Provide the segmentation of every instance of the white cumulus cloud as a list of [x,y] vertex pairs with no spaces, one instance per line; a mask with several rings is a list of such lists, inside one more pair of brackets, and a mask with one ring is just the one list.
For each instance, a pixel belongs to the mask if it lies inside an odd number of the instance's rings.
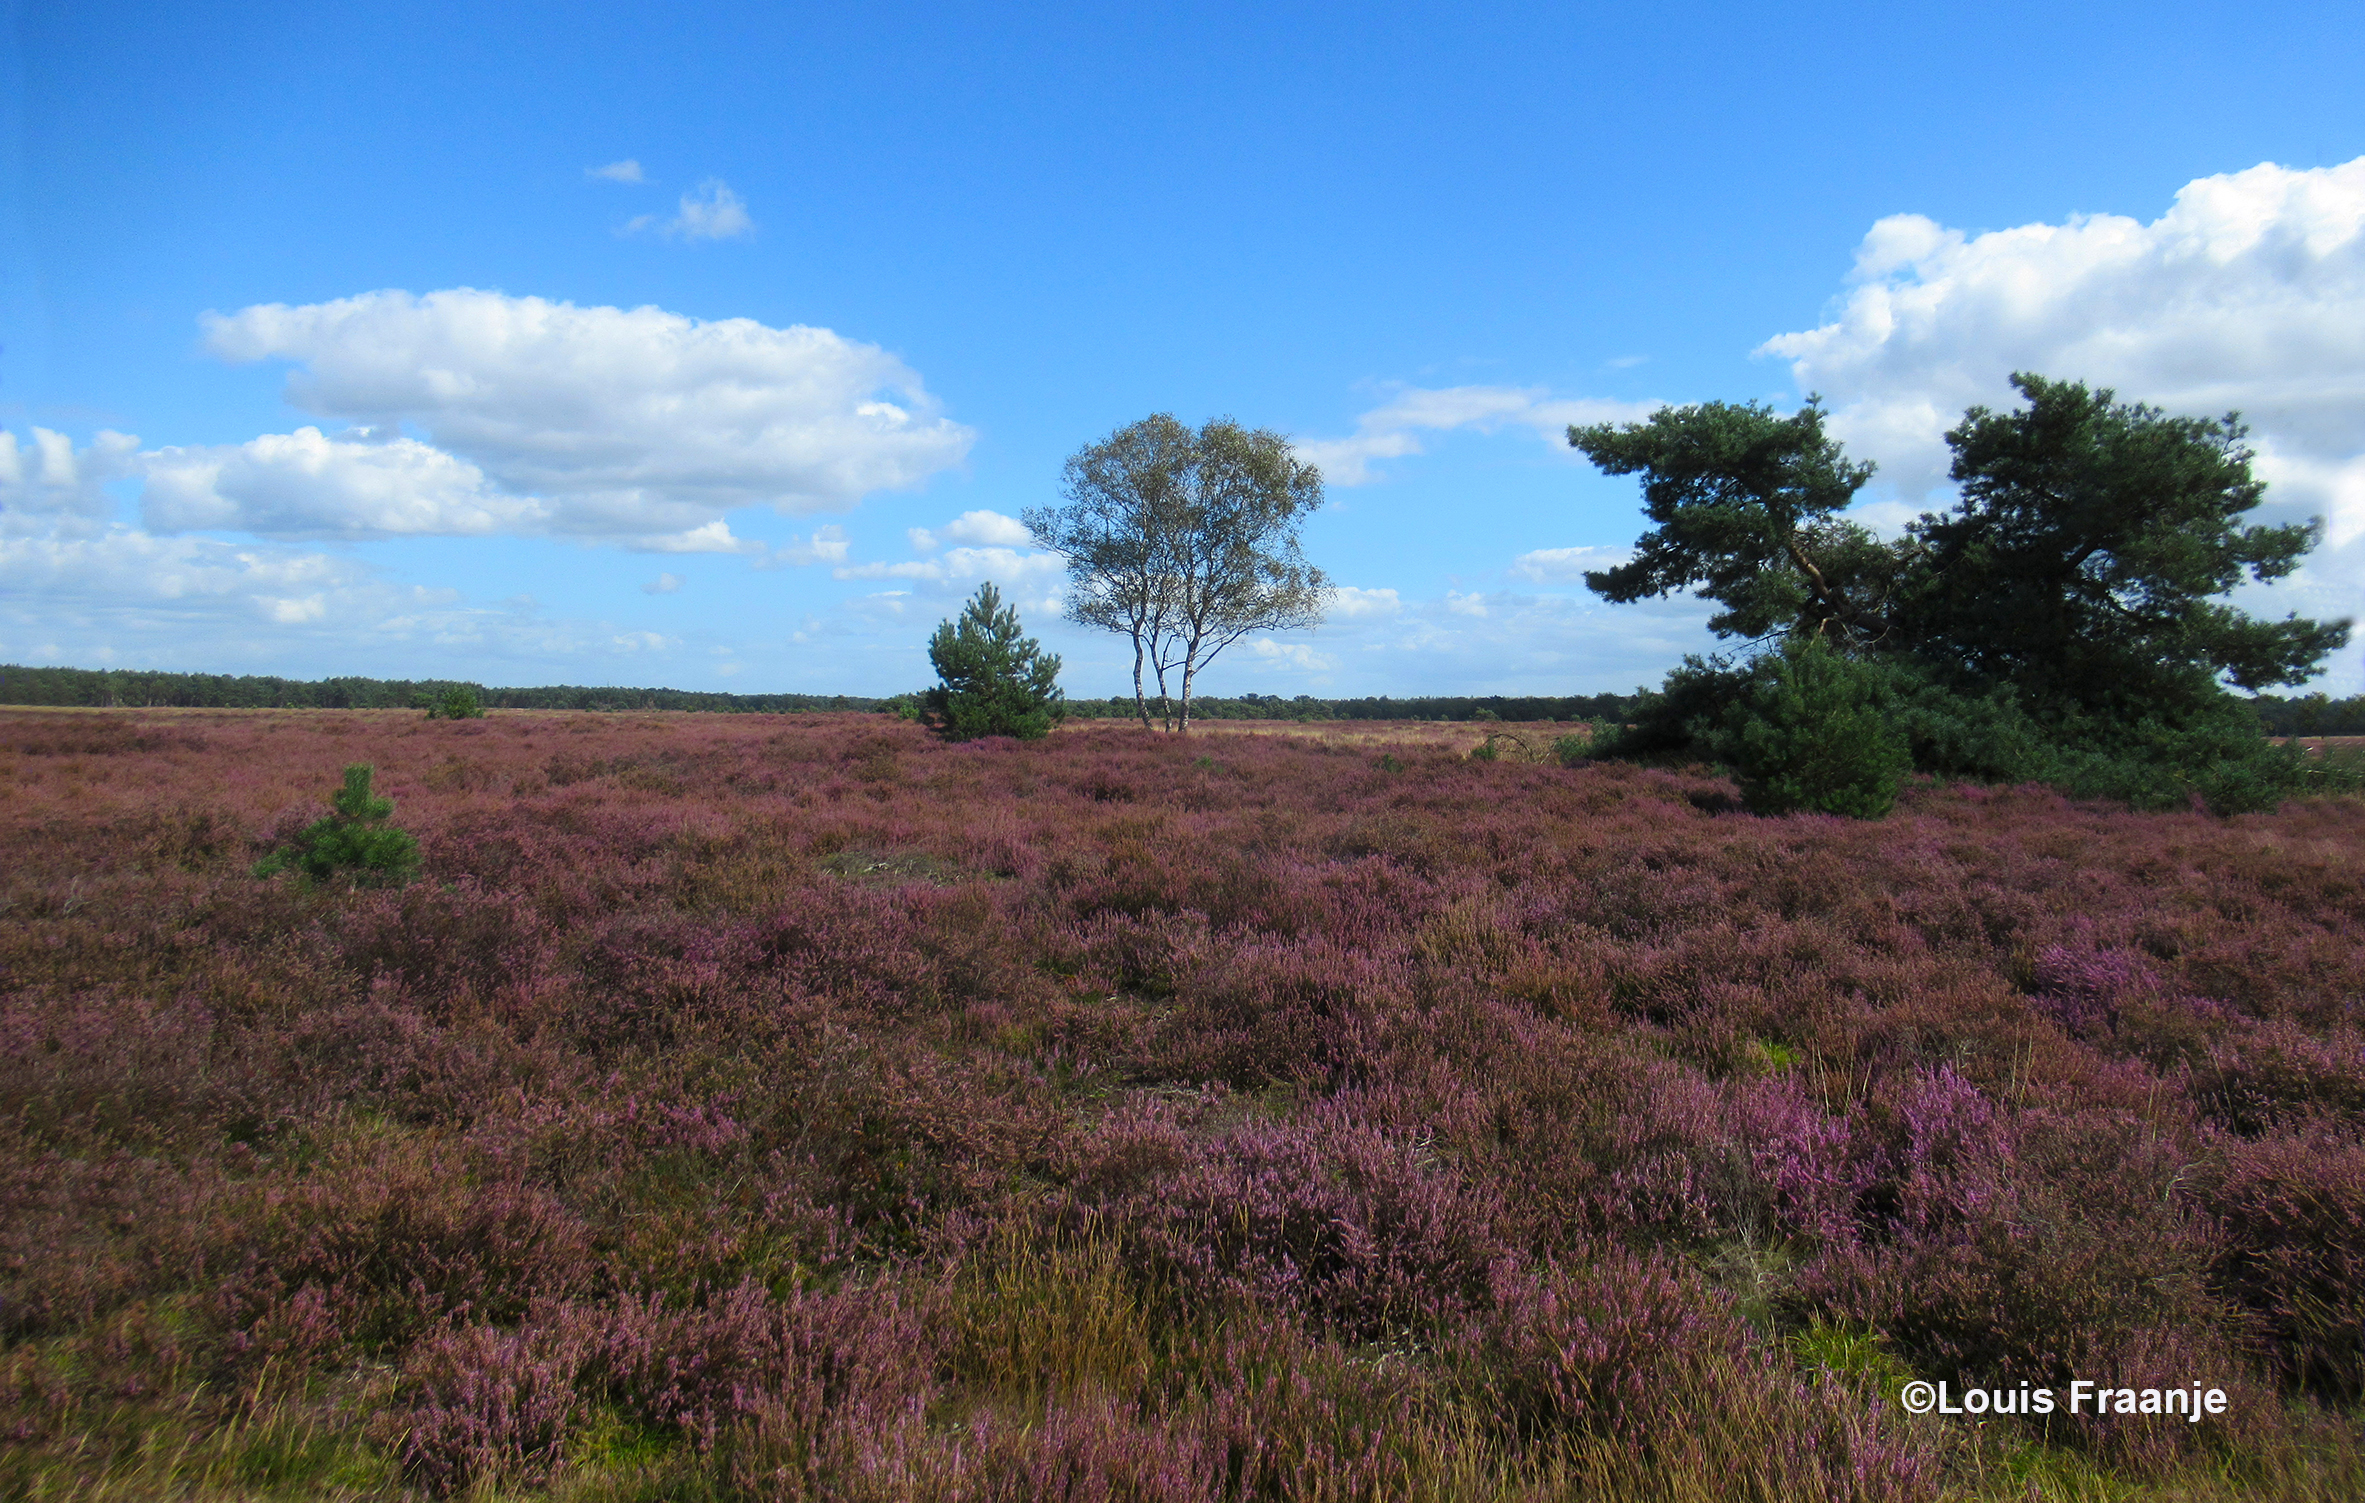
[[1017,520],[991,510],[972,510],[939,528],[907,528],[907,537],[915,553],[934,556],[896,562],[844,563],[845,545],[839,543],[833,577],[842,580],[911,580],[942,587],[990,579],[1006,587],[1015,602],[1056,612],[1060,605],[1049,584],[1063,572],[1064,564],[1056,555],[1030,550],[1033,535]]
[[[231,542],[203,536],[174,536],[58,513],[37,517],[0,514],[0,612],[0,658],[181,665],[208,671],[286,672],[296,662],[307,672],[368,671],[391,676],[415,671],[422,650],[445,662],[457,655],[513,665],[506,671],[551,681],[623,655],[679,649],[680,640],[610,622],[544,619],[528,597],[492,606],[468,604],[456,590],[394,584],[354,558],[270,542]],[[677,588],[682,580],[668,573],[646,588],[653,595]]]
[[[221,450],[165,451],[155,524],[353,537],[496,530],[603,539],[676,551],[745,551],[719,524],[727,510],[762,503],[788,514],[847,509],[871,491],[910,488],[964,459],[974,432],[945,418],[917,374],[884,350],[813,327],[773,328],[746,318],[704,322],[656,308],[589,307],[462,288],[419,296],[392,290],[306,306],[260,305],[203,320],[208,349],[230,362],[292,361],[287,400],[314,415],[353,422],[366,436],[325,437],[312,429]],[[406,423],[425,438],[394,437]]]
[[1514,576],[1534,583],[1546,583],[1580,581],[1585,572],[1603,570],[1625,562],[1631,555],[1631,549],[1591,545],[1533,550],[1517,557],[1508,571]]
[[1403,605],[1395,588],[1363,588],[1337,585],[1333,590],[1326,617],[1331,620],[1355,620],[1392,615],[1399,611]]
[[624,233],[631,234],[650,229],[667,238],[691,241],[732,239],[752,234],[756,228],[743,199],[722,180],[710,178],[679,198],[676,215],[663,221],[654,215],[640,215],[626,224]]
[[1435,389],[1402,387],[1385,403],[1359,416],[1355,433],[1344,438],[1300,440],[1293,444],[1298,456],[1319,466],[1328,485],[1353,488],[1381,478],[1371,467],[1378,461],[1423,453],[1424,435],[1467,428],[1486,434],[1509,428],[1527,428],[1556,449],[1565,450],[1567,426],[1643,419],[1660,404],[1552,396],[1542,388],[1467,386]]
[[843,563],[848,556],[850,541],[844,529],[836,524],[826,524],[815,529],[809,538],[792,537],[788,543],[770,551],[760,566],[777,568],[784,565],[807,566],[818,563]]
[[108,430],[99,431],[91,444],[77,451],[68,435],[35,426],[30,431],[30,443],[21,446],[16,433],[0,429],[0,527],[15,532],[31,517],[98,519],[111,514],[112,503],[101,488],[105,483],[137,473],[138,438]]
[[949,550],[939,558],[890,563],[869,563],[833,568],[833,577],[843,580],[904,579],[946,583],[988,579],[1016,586],[1058,575],[1064,566],[1056,556],[1043,553],[1024,553],[1008,547],[959,547]]
[[598,167],[585,169],[585,177],[627,184],[639,184],[647,181],[641,165],[637,159],[627,158]]
[[719,518],[679,533],[648,535],[617,540],[632,551],[650,553],[701,553],[760,554],[763,544],[734,536],[726,521]]
[[1305,672],[1327,672],[1337,667],[1334,659],[1304,643],[1279,641],[1269,638],[1254,638],[1246,644],[1254,658],[1262,665]]
[[162,448],[141,456],[146,478],[141,507],[148,526],[164,532],[231,529],[277,538],[382,538],[402,536],[472,536],[543,531],[554,509],[537,499],[502,493],[477,466],[412,438],[328,437],[309,425],[287,435],[265,435],[239,445]]
[[209,539],[163,537],[115,526],[93,536],[0,537],[0,575],[9,579],[13,608],[35,610],[48,618],[164,618],[222,625],[295,624],[322,619],[333,603],[360,603],[385,608],[364,570],[346,559],[279,548],[240,547]]
[[2327,515],[2336,544],[2365,534],[2365,157],[2338,166],[2304,171],[2271,164],[2189,182],[2153,222],[2104,213],[1972,234],[1909,213],[1879,220],[1866,236],[1832,321],[1768,340],[1761,351],[1788,359],[1800,387],[1831,399],[1834,430],[1856,451],[1882,462],[1882,480],[1910,501],[1943,485],[1949,457],[1941,436],[1970,404],[2013,405],[2007,375],[2018,369],[2115,388],[2120,397],[2202,417],[2239,409],[2251,424],[2274,499]]
[[1017,519],[989,510],[970,510],[939,529],[912,528],[906,531],[914,551],[928,554],[947,543],[1027,548],[1034,542],[1030,531]]

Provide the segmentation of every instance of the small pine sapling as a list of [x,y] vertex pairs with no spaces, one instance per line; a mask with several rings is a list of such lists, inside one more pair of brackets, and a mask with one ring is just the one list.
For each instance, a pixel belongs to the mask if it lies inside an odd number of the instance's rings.
[[1037,640],[1023,636],[1015,610],[1004,605],[993,583],[982,584],[957,621],[942,622],[929,643],[929,657],[942,682],[927,692],[927,718],[950,741],[1000,735],[1026,740],[1043,738],[1066,714],[1066,705],[1056,682],[1061,659],[1042,652]]
[[386,823],[394,808],[393,800],[372,793],[373,766],[355,763],[345,768],[343,786],[331,799],[335,812],[306,827],[290,844],[258,861],[253,875],[267,878],[292,868],[315,882],[347,877],[356,886],[398,885],[414,874],[420,861],[417,843],[411,835]]

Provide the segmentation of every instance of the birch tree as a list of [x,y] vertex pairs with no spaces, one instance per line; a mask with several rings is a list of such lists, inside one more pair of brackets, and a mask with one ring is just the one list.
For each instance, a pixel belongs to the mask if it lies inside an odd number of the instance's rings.
[[1063,506],[1028,510],[1022,517],[1040,546],[1063,557],[1069,570],[1068,619],[1126,636],[1133,646],[1135,704],[1145,729],[1152,729],[1151,686],[1158,702],[1157,724],[1187,733],[1196,679],[1215,657],[1249,632],[1306,629],[1319,625],[1330,596],[1329,578],[1304,560],[1298,534],[1303,518],[1322,503],[1320,470],[1297,460],[1286,439],[1268,429],[1249,430],[1228,418],[1213,419],[1196,432],[1163,412],[1129,425],[1072,455],[1063,472]]

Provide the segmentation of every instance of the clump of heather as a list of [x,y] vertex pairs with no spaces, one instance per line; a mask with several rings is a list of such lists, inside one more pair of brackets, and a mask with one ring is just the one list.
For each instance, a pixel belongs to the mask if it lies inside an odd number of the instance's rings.
[[[1065,727],[1042,742],[946,742],[892,717],[321,713],[0,715],[0,1491],[851,1499],[1937,1498],[2066,1489],[2137,1496],[2345,1495],[2363,1489],[2365,1221],[2365,803],[2325,797],[2231,819],[2080,804],[2048,791],[1906,783],[1884,822],[1758,813],[1708,771],[1465,756],[1492,727],[1213,725],[1171,740],[1113,724]],[[346,768],[374,768],[354,818],[394,798],[419,862],[407,884],[258,879]],[[1913,1380],[1965,1388],[2213,1386],[2223,1414],[1912,1417],[1898,1401]]]
[[2250,1140],[2229,1136],[2217,1140],[2201,1174],[2200,1203],[2225,1226],[2214,1269],[2220,1289],[2259,1319],[2279,1373],[2300,1386],[2352,1404],[2365,1390],[2365,1147],[2353,1117],[2337,1123],[2316,1119]]
[[1356,1340],[1383,1340],[1392,1332],[1449,1322],[1484,1305],[1488,1268],[1509,1251],[1495,1233],[1497,1190],[1444,1172],[1420,1146],[1393,1138],[1373,1125],[1318,1108],[1302,1122],[1247,1121],[1227,1126],[1176,1118],[1152,1109],[1113,1112],[1079,1150],[1084,1163],[1075,1183],[1098,1223],[1122,1238],[1130,1260],[1203,1303],[1264,1305]]
[[415,1480],[434,1493],[452,1492],[480,1478],[529,1483],[546,1481],[565,1459],[567,1444],[599,1416],[657,1442],[705,1455],[727,1446],[739,1481],[805,1491],[861,1461],[866,1444],[921,1420],[937,1386],[935,1372],[945,1324],[927,1305],[891,1288],[848,1287],[834,1293],[774,1295],[753,1281],[670,1309],[663,1295],[625,1296],[597,1304],[541,1302],[512,1324],[475,1324],[441,1330],[410,1347],[404,1379],[406,1405],[382,1415],[377,1427]]

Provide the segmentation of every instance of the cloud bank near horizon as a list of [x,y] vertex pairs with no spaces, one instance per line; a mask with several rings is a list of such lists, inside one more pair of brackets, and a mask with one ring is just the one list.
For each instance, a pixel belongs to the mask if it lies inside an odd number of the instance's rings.
[[[734,554],[761,568],[825,565],[831,577],[886,587],[827,607],[834,634],[884,652],[892,635],[986,577],[1048,610],[1058,570],[1015,518],[974,506],[907,532],[909,557],[863,559],[834,523],[767,548],[732,532],[731,513],[762,505],[793,516],[845,512],[876,492],[910,491],[965,463],[977,434],[949,418],[917,374],[886,350],[821,329],[572,304],[459,287],[421,295],[389,291],[306,305],[262,304],[203,320],[205,348],[229,363],[286,362],[288,402],[318,422],[233,443],[145,448],[127,434],[0,433],[0,561],[29,612],[102,624],[109,612],[246,635],[391,621],[455,644],[484,640],[440,595],[381,588],[356,556],[297,547],[430,537],[552,539],[669,555]],[[1892,524],[1947,499],[1945,432],[1971,404],[2010,405],[2013,369],[2084,380],[2175,412],[2247,416],[2274,519],[2323,514],[2328,540],[2295,578],[2240,602],[2253,611],[2348,615],[2365,595],[2365,158],[2320,170],[2265,165],[2189,182],[2155,220],[2098,214],[1974,233],[1903,213],[1871,225],[1824,321],[1757,346],[1830,402],[1838,436],[1882,469],[1863,514]],[[1680,655],[1699,612],[1678,601],[1646,620],[1639,607],[1602,608],[1582,591],[1582,572],[1616,562],[1624,547],[1546,531],[1507,550],[1497,573],[1433,595],[1404,579],[1344,590],[1316,648],[1285,638],[1247,649],[1243,665],[1339,689],[1447,666],[1485,678]],[[1386,481],[1457,431],[1540,442],[1575,466],[1568,425],[1642,420],[1658,406],[1516,385],[1393,386],[1343,434],[1297,445],[1342,490]],[[1563,651],[1551,635],[1579,624],[1600,641]],[[112,520],[133,484],[145,529]]]
[[[417,538],[542,538],[661,554],[736,553],[763,567],[844,563],[849,543],[833,524],[774,548],[733,535],[727,513],[759,504],[788,515],[847,511],[877,491],[911,490],[964,461],[975,432],[948,419],[917,373],[879,347],[806,326],[771,328],[749,319],[701,321],[655,308],[590,307],[463,288],[417,296],[393,290],[311,305],[264,304],[200,320],[206,350],[229,363],[288,362],[287,401],[342,428],[308,425],[235,443],[144,448],[135,436],[103,429],[84,446],[46,427],[0,432],[0,564],[16,602],[5,614],[21,650],[66,652],[65,639],[97,638],[102,659],[122,644],[177,645],[211,636],[244,659],[271,629],[334,635],[367,647],[410,640],[442,648],[570,654],[648,640],[595,623],[554,624],[515,609],[461,607],[453,591],[386,586],[363,560],[291,545]],[[138,486],[139,526],[117,521],[116,483]]]
[[1374,468],[1379,461],[1417,456],[1426,451],[1427,436],[1467,429],[1486,435],[1522,429],[1564,453],[1568,426],[1641,420],[1664,403],[1554,396],[1546,388],[1472,385],[1446,388],[1393,387],[1389,401],[1358,416],[1355,433],[1343,437],[1296,440],[1295,451],[1321,469],[1326,485],[1351,488],[1383,480],[1384,472]]
[[2238,409],[2252,426],[2261,472],[2288,506],[2324,514],[2335,548],[2365,535],[2365,156],[2338,166],[2303,171],[2270,164],[2189,182],[2153,222],[2102,213],[1973,234],[1911,213],[1880,219],[1865,236],[1830,322],[1768,339],[1759,351],[1788,361],[1799,391],[1820,391],[1832,404],[1832,429],[1856,451],[1882,462],[1881,483],[1910,503],[1944,490],[1949,457],[1942,436],[1970,405],[2012,406],[2009,374],[2020,369],[2115,388],[2121,397],[2186,415],[2217,416]]
[[160,529],[225,528],[278,537],[525,534],[617,541],[694,533],[742,507],[765,505],[785,514],[849,510],[869,493],[912,489],[964,460],[976,434],[946,417],[917,374],[881,348],[811,326],[769,327],[748,318],[702,321],[656,308],[587,307],[459,287],[422,296],[392,290],[310,305],[263,304],[201,320],[207,350],[230,363],[290,362],[285,398],[300,411],[353,425],[334,437],[311,428],[230,445],[160,451],[149,522]]

